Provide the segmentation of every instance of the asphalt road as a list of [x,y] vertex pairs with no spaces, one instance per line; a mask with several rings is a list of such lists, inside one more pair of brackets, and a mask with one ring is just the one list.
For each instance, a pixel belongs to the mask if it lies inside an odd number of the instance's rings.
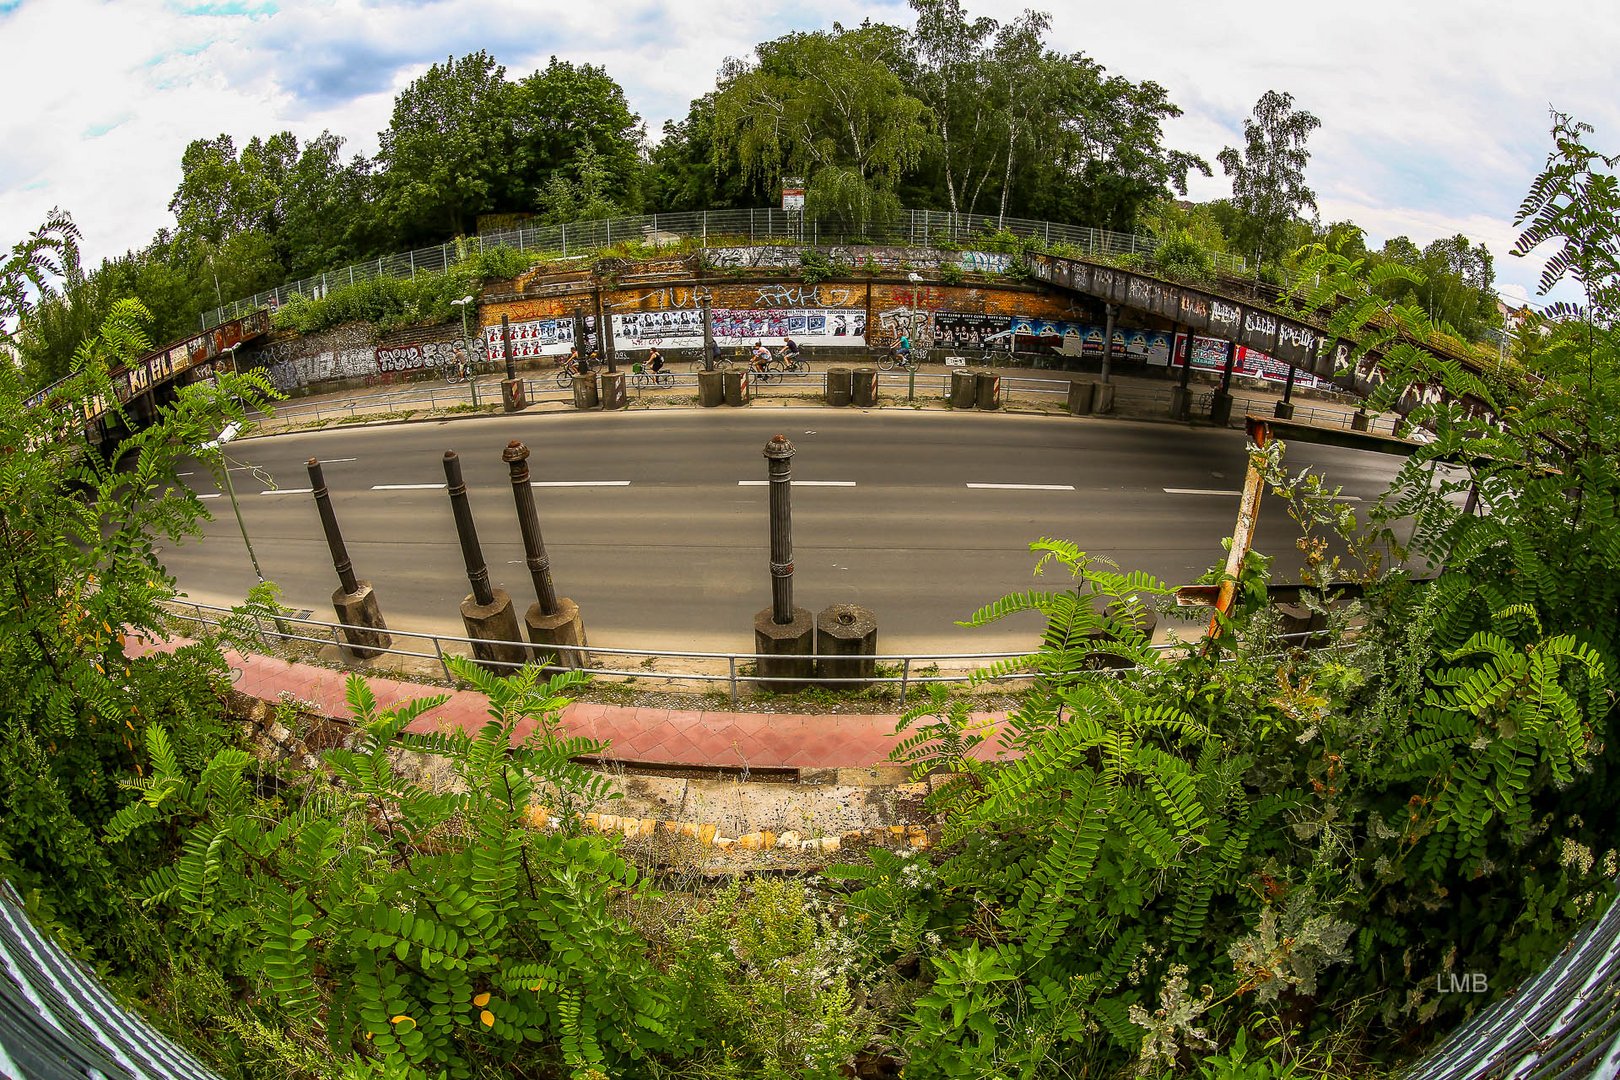
[[[770,604],[765,442],[779,432],[793,442],[794,603],[813,612],[838,601],[863,604],[878,616],[881,652],[959,652],[1026,648],[1040,624],[1030,616],[974,631],[953,624],[1004,593],[1038,587],[1028,543],[1044,535],[1072,539],[1084,550],[1180,585],[1222,559],[1221,540],[1232,532],[1244,470],[1243,433],[1127,421],[887,410],[755,409],[524,415],[320,431],[241,441],[229,447],[242,515],[264,574],[281,586],[284,602],[329,620],[336,579],[309,487],[306,459],[319,457],[358,576],[373,581],[385,616],[395,627],[461,634],[458,604],[469,589],[446,492],[443,453],[459,453],[492,581],[512,594],[520,614],[533,600],[502,449],[514,437],[529,445],[536,501],[558,593],[578,602],[593,645],[751,652],[753,615]],[[255,579],[230,507],[210,474],[199,467],[186,478],[214,514],[202,537],[162,552],[181,589],[202,603],[236,603]],[[1294,445],[1287,464],[1315,467],[1363,506],[1375,499],[1400,462],[1394,458],[1325,446]],[[1293,526],[1275,499],[1268,499],[1260,520],[1256,549],[1275,556],[1282,577],[1298,567]]]

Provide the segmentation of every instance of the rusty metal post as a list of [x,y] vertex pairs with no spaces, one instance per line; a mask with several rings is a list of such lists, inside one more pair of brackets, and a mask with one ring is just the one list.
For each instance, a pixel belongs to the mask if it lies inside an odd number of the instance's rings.
[[490,605],[494,599],[487,566],[483,558],[474,520],[471,513],[458,455],[453,451],[445,451],[443,461],[456,529],[464,557],[466,570],[474,598],[479,605]]
[[345,592],[354,593],[359,590],[359,583],[356,577],[332,507],[321,464],[317,458],[311,457],[306,464],[313,495],[338,576]]
[[452,510],[472,593],[461,602],[460,609],[475,657],[490,670],[498,674],[509,674],[528,659],[528,650],[520,644],[520,633],[510,597],[504,590],[492,587],[471,513],[459,459],[454,451],[446,451],[443,462]]
[[713,353],[714,345],[712,314],[709,300],[706,298],[701,301],[702,337],[703,335],[702,355],[704,371],[714,371]]
[[778,434],[767,443],[763,452],[768,464],[770,539],[771,544],[770,567],[772,578],[772,620],[779,625],[790,623],[793,618],[792,586],[793,562],[791,534],[791,457],[797,452],[785,437]]
[[1285,383],[1284,394],[1282,400],[1284,404],[1290,404],[1292,391],[1294,387],[1297,368],[1290,362],[1288,369]]
[[1220,388],[1220,392],[1224,394],[1229,391],[1231,377],[1235,365],[1236,341],[1228,340]]
[[1194,345],[1194,336],[1193,329],[1189,324],[1185,335],[1184,360],[1179,379],[1179,387],[1184,391],[1188,389],[1190,374],[1193,365]]
[[528,566],[535,588],[538,601],[525,612],[524,625],[537,660],[554,654],[560,667],[582,669],[590,666],[589,655],[585,650],[586,638],[578,605],[569,598],[557,596],[550,572],[550,562],[538,521],[528,463],[530,451],[521,441],[511,440],[501,458],[507,463]]
[[554,615],[557,611],[557,598],[551,577],[549,556],[546,551],[537,516],[527,460],[531,451],[519,440],[511,440],[501,457],[509,466],[512,488],[526,555],[526,563],[534,584],[541,614]]
[[372,586],[369,582],[357,579],[337,522],[319,460],[312,457],[306,462],[312,491],[340,583],[332,596],[333,606],[349,649],[357,658],[367,659],[389,648],[392,642]]
[[1218,632],[1220,619],[1230,611],[1245,557],[1251,547],[1264,487],[1264,478],[1260,465],[1262,458],[1261,452],[1270,440],[1270,425],[1262,419],[1249,417],[1246,424],[1252,447],[1249,453],[1243,493],[1226,565],[1220,584],[1206,637],[1214,638]]
[[597,314],[598,334],[601,345],[601,353],[607,364],[608,373],[616,373],[616,342],[612,332],[611,317],[599,283],[595,291],[595,305]]

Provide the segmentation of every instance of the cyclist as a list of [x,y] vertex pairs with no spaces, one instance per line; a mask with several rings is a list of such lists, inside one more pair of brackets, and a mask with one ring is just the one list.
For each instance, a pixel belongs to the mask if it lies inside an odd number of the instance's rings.
[[756,341],[751,356],[751,369],[757,373],[763,373],[767,371],[771,355],[770,351],[764,347],[761,341]]
[[453,348],[452,367],[456,380],[465,381],[469,374],[468,356],[464,347],[459,341]]
[[650,347],[646,366],[646,370],[651,374],[656,375],[664,371],[665,363],[663,356],[656,346]]
[[800,347],[789,337],[785,337],[780,357],[786,366],[790,369],[797,366],[800,356]]
[[906,366],[911,366],[911,352],[912,348],[911,341],[908,333],[902,333],[897,350],[901,360]]

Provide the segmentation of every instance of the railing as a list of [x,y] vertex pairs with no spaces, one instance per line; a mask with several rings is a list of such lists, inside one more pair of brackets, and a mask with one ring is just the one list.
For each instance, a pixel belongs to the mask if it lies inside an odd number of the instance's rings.
[[[1158,242],[1155,237],[1043,221],[923,210],[902,211],[890,224],[869,223],[859,228],[835,220],[807,219],[797,212],[763,209],[656,214],[496,232],[366,261],[295,281],[218,308],[201,316],[202,330],[250,311],[284,303],[295,295],[320,296],[327,291],[381,277],[413,277],[419,272],[440,272],[485,249],[504,248],[564,257],[584,256],[626,241],[645,241],[660,245],[733,246],[744,243],[796,243],[808,246],[890,244],[924,247],[964,244],[1000,231],[1047,244],[1063,243],[1090,257],[1119,257],[1151,254]],[[1239,275],[1247,271],[1246,259],[1222,253],[1215,256],[1217,271]]]
[[[490,645],[515,647],[527,653],[543,651],[556,664],[608,679],[656,680],[705,688],[724,683],[733,709],[738,709],[744,685],[804,684],[805,677],[763,676],[756,671],[759,660],[781,660],[773,656],[751,653],[612,648],[596,646],[546,646],[541,650],[528,642],[485,642]],[[289,615],[246,615],[228,608],[173,600],[166,605],[179,631],[195,637],[202,628],[215,633],[225,628],[256,641],[268,654],[341,666],[347,650],[345,630],[374,633],[374,629]],[[1032,671],[982,677],[982,669],[998,661],[1029,655],[1023,651],[938,654],[881,653],[867,658],[877,665],[872,676],[813,678],[818,685],[891,686],[898,690],[897,706],[903,709],[910,689],[933,684],[1002,683],[1026,682],[1036,677]],[[389,627],[390,637],[423,643],[414,649],[395,646],[366,650],[390,658],[391,666],[370,660],[368,671],[385,665],[406,675],[438,679],[458,685],[446,657],[472,657],[474,638]],[[796,659],[851,661],[848,655],[814,655]],[[483,661],[487,665],[517,669],[521,664]]]

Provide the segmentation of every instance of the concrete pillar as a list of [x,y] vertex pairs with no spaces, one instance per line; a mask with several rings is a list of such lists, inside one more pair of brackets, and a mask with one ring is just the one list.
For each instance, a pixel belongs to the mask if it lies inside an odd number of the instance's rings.
[[[713,371],[713,349],[714,345],[711,308],[708,298],[701,301],[702,336],[703,334],[702,355],[705,371]],[[718,400],[712,404],[719,404]]]
[[523,648],[511,597],[503,590],[492,587],[471,514],[458,457],[454,451],[445,451],[444,462],[449,497],[472,591],[462,602],[460,608],[475,659],[494,674],[507,675],[527,660],[527,649]]
[[312,457],[306,462],[312,491],[340,583],[332,596],[334,610],[351,653],[358,659],[368,659],[391,646],[391,639],[370,582],[357,580],[337,523],[319,461]]
[[610,370],[601,375],[601,407],[605,410],[623,409],[627,405],[626,386],[626,377],[624,372]]
[[502,401],[504,411],[509,413],[520,411],[527,406],[525,387],[523,380],[515,378],[502,380],[501,385]]
[[1212,394],[1209,419],[1212,423],[1223,426],[1229,424],[1234,402],[1233,396],[1224,390],[1218,390]]
[[760,655],[756,663],[758,674],[767,678],[801,680],[794,682],[768,682],[761,685],[776,691],[797,690],[813,673],[812,654],[815,624],[810,611],[793,606],[792,588],[793,562],[791,535],[791,458],[796,451],[785,437],[778,433],[764,446],[769,484],[770,566],[772,584],[772,605],[755,616],[755,652]]
[[828,406],[839,407],[849,406],[851,400],[851,373],[849,368],[835,367],[827,370],[826,401]]
[[1067,408],[1071,415],[1085,415],[1091,412],[1093,405],[1095,391],[1097,384],[1090,381],[1074,380],[1070,385],[1067,400]]
[[1291,420],[1294,415],[1294,406],[1290,403],[1286,401],[1279,401],[1275,404],[1274,411],[1274,416],[1278,419]]
[[1364,432],[1370,431],[1370,417],[1364,408],[1358,408],[1357,412],[1352,417],[1351,426],[1353,430]]
[[740,406],[748,404],[751,398],[750,374],[748,370],[734,370],[723,372],[724,402],[730,406]]
[[981,371],[976,374],[976,385],[975,404],[978,409],[989,411],[1000,408],[1001,377],[993,372]]
[[699,404],[703,407],[718,407],[724,402],[724,372],[712,370],[712,358],[706,358],[705,363],[711,366],[697,374]]
[[581,410],[595,409],[599,403],[596,374],[574,375],[571,380],[574,405],[576,409]]
[[549,654],[555,656],[559,666],[567,668],[589,667],[588,655],[583,652],[546,647],[565,646],[584,647],[586,639],[578,606],[571,599],[557,596],[551,579],[549,558],[538,521],[528,463],[530,451],[521,441],[511,440],[501,458],[508,464],[516,509],[525,550],[526,563],[535,587],[537,602],[528,609],[524,620],[529,639],[535,646],[536,659]]
[[861,367],[853,370],[851,377],[851,402],[854,407],[869,408],[876,407],[878,400],[878,369],[870,367]]
[[1113,341],[1118,310],[1117,304],[1105,304],[1105,339],[1102,356],[1100,382],[1104,385],[1109,385],[1110,368],[1113,351]]
[[[815,652],[823,658],[816,661],[816,676],[822,680],[870,680],[876,676],[877,626],[875,617],[869,609],[851,604],[835,604],[824,609],[816,616]],[[858,690],[868,684],[862,682],[828,681],[828,688],[838,690]]]
[[949,406],[954,409],[970,409],[974,407],[977,397],[977,372],[969,369],[952,369],[948,401]]

